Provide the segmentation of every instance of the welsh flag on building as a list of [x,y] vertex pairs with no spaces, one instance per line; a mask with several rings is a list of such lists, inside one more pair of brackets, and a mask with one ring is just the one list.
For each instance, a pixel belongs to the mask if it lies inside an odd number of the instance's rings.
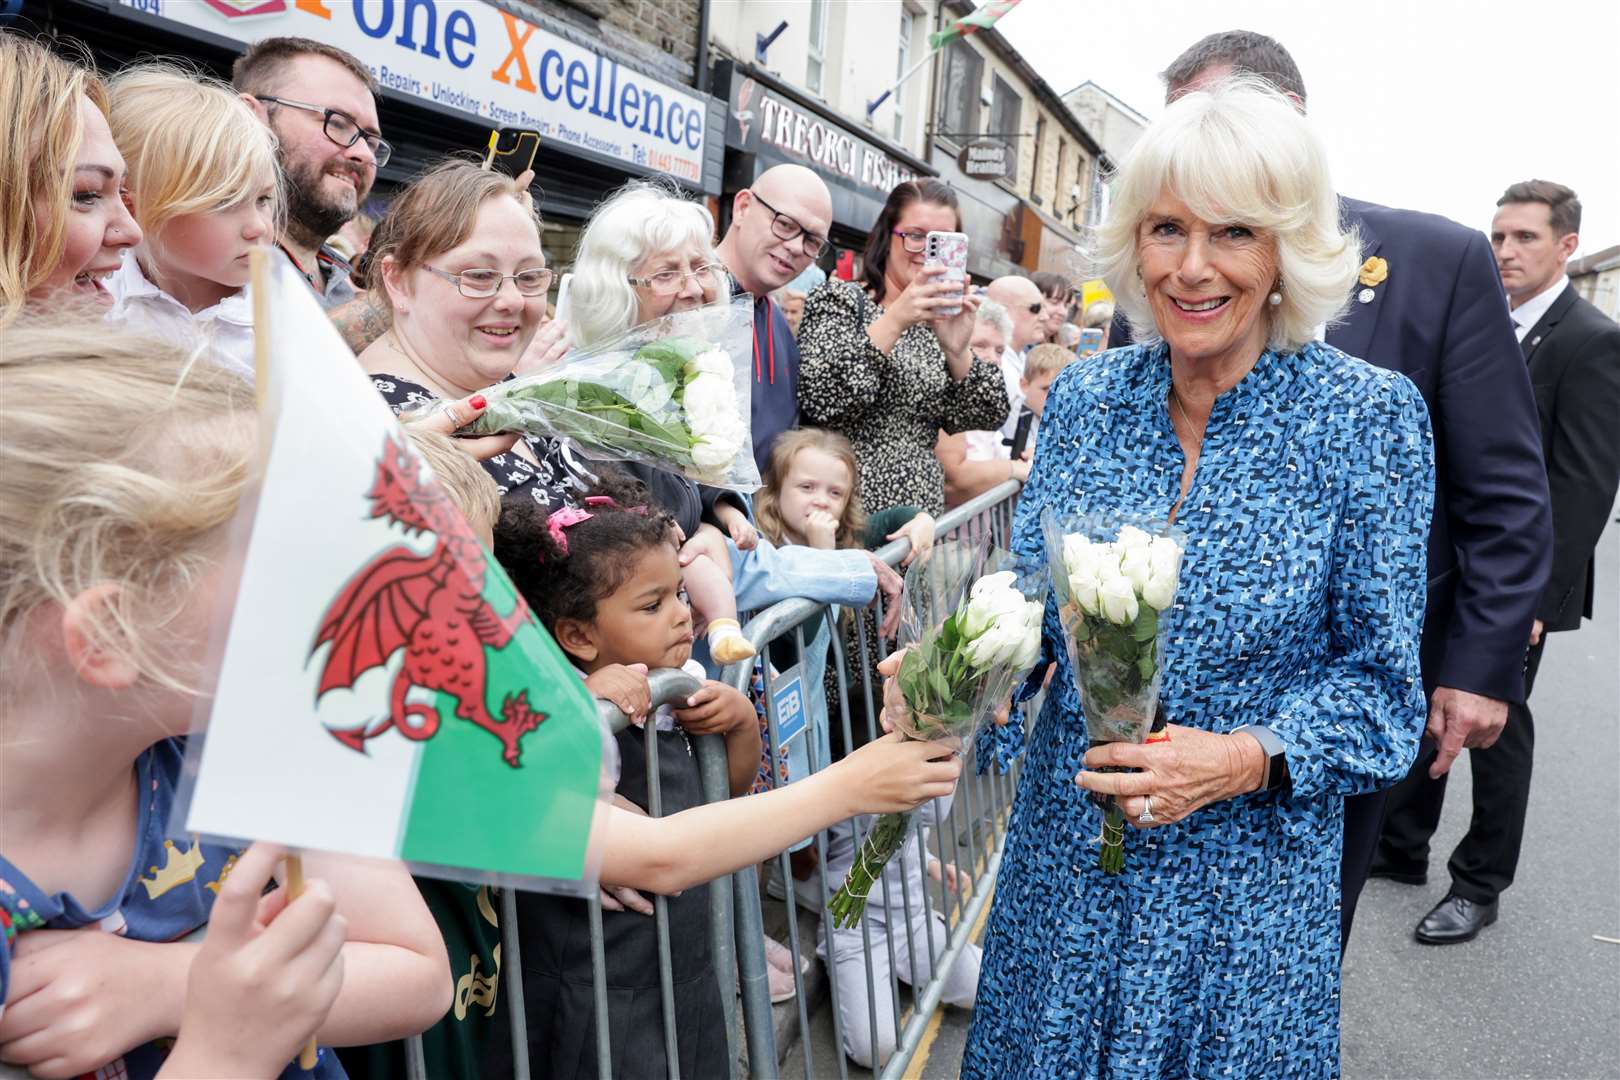
[[930,48],[936,50],[953,41],[993,27],[1000,18],[1016,7],[1020,0],[992,0],[963,17],[956,20],[941,31],[930,34],[929,39]]
[[278,255],[265,274],[259,331],[269,335],[268,371],[261,370],[260,442],[265,456],[257,498],[244,501],[240,576],[192,797],[175,829],[225,840],[274,840],[290,847],[404,859],[424,873],[466,880],[501,879],[551,891],[580,892],[595,886],[588,844],[600,801],[612,790],[611,753],[593,698],[427,468],[302,281]]

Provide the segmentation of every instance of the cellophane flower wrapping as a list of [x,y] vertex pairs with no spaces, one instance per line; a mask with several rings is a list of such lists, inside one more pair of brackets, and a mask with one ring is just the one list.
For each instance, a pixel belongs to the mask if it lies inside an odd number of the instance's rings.
[[673,471],[697,482],[747,493],[757,489],[761,479],[754,459],[750,420],[754,314],[752,302],[745,297],[725,305],[710,305],[668,315],[634,327],[612,341],[571,351],[545,370],[508,380],[482,391],[488,406],[462,433],[474,436],[510,432],[570,439],[586,456],[604,460],[630,460]]
[[[1042,513],[1042,529],[1065,641],[1092,746],[1113,742],[1141,743],[1147,739],[1158,711],[1165,632],[1163,614],[1174,602],[1187,535],[1164,522],[1133,514],[1090,514],[1062,518],[1049,509]],[[1116,801],[1107,799],[1100,857],[1100,868],[1114,874],[1123,870],[1124,819]]]
[[[894,684],[905,703],[904,716],[889,715],[897,730],[910,739],[925,741],[951,740],[960,748],[1010,700],[1011,692],[1028,674],[1039,657],[1047,575],[1045,566],[1018,566],[1003,552],[989,550],[986,544],[951,541],[937,545],[927,563],[916,563],[907,571],[898,641],[907,648]],[[838,927],[856,926],[864,911],[870,890],[890,858],[902,847],[912,819],[910,812],[879,816],[827,911]]]

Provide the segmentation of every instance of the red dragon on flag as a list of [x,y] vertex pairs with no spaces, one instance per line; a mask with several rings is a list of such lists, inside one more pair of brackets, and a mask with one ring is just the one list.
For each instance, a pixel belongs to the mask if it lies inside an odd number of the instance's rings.
[[485,649],[503,649],[530,616],[521,596],[509,615],[501,619],[483,595],[487,554],[439,484],[422,480],[420,464],[400,439],[388,436],[369,493],[372,518],[384,518],[410,532],[435,536],[435,547],[424,555],[403,544],[382,550],[350,578],[324,615],[309,656],[330,642],[332,647],[323,667],[316,699],[333,689],[352,687],[367,671],[387,665],[401,648],[405,650],[404,662],[392,684],[389,714],[359,728],[327,728],[339,741],[364,754],[366,742],[393,729],[412,740],[428,740],[439,730],[437,707],[406,701],[412,686],[447,694],[456,700],[455,715],[485,729],[502,742],[504,760],[514,768],[520,765],[520,740],[547,718],[530,707],[525,690],[505,698],[500,719],[493,717],[486,702],[488,668]]

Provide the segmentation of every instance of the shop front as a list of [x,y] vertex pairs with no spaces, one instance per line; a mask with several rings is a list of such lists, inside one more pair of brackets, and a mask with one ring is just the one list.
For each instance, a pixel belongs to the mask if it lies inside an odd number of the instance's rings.
[[726,153],[721,214],[728,218],[733,194],[749,186],[760,173],[778,164],[791,163],[814,169],[826,183],[832,196],[833,216],[829,248],[818,262],[826,271],[858,272],[859,255],[892,188],[906,180],[937,175],[935,170],[903,149],[868,132],[856,131],[835,113],[763,71],[726,59],[715,65],[715,93],[730,103],[725,128]]
[[380,87],[379,116],[384,136],[394,147],[393,157],[379,175],[375,198],[381,199],[447,153],[483,151],[493,127],[536,129],[543,140],[535,168],[548,227],[547,248],[565,265],[573,256],[572,235],[602,197],[635,176],[665,176],[694,192],[714,197],[722,189],[724,102],[649,74],[581,30],[546,20],[539,26],[483,0],[122,0],[23,0],[21,15],[36,27],[84,42],[107,71],[143,56],[182,57],[226,79],[232,59],[253,41],[276,36],[309,37],[348,51],[367,65]]

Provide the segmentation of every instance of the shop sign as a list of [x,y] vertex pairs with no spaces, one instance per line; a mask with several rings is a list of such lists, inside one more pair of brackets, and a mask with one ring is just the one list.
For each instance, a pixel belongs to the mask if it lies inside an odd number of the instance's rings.
[[733,143],[749,153],[767,147],[821,172],[829,173],[886,197],[896,185],[915,178],[917,173],[876,146],[821,117],[771,93],[751,77],[737,81],[731,105]]
[[654,80],[488,4],[461,0],[121,0],[124,6],[246,44],[274,36],[304,36],[344,49],[359,58],[383,87],[481,117],[491,125],[533,128],[544,137],[646,169],[694,182],[702,181],[707,114],[704,99],[676,87]]
[[958,167],[968,177],[988,180],[1004,178],[1012,171],[1012,148],[1006,143],[995,139],[981,138],[968,142],[961,150],[957,159]]

